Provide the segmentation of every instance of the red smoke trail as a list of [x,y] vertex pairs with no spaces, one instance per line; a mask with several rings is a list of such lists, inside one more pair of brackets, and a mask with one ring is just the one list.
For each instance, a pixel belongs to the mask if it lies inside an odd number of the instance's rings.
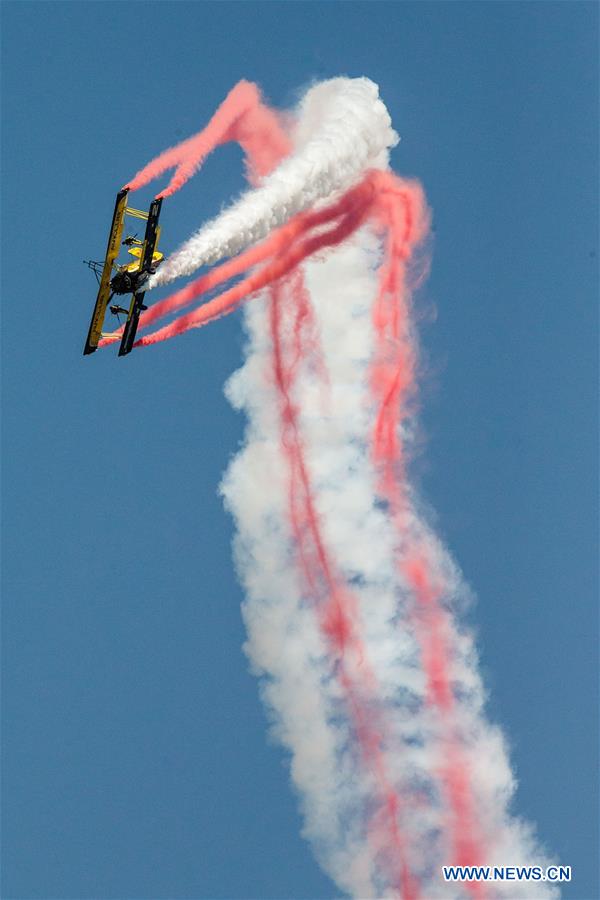
[[[428,681],[429,702],[438,708],[443,728],[443,750],[445,759],[439,771],[450,809],[448,829],[453,845],[453,859],[457,865],[479,864],[484,856],[482,842],[478,834],[468,767],[453,731],[454,699],[450,683],[451,661],[447,638],[447,613],[441,605],[443,585],[436,584],[435,567],[425,547],[412,538],[406,522],[407,501],[405,483],[405,462],[401,434],[402,423],[409,413],[415,394],[415,358],[407,296],[407,263],[417,242],[422,239],[426,223],[423,215],[424,203],[420,190],[414,185],[400,195],[401,204],[386,204],[382,211],[388,223],[386,260],[380,274],[380,287],[373,314],[377,345],[371,375],[372,394],[377,405],[377,413],[372,435],[372,455],[379,474],[379,491],[388,503],[398,534],[398,547],[401,554],[401,570],[411,588],[416,601],[415,629],[421,649],[423,665]],[[474,895],[483,896],[483,885],[470,884],[469,888]]]
[[[270,290],[270,327],[272,340],[274,381],[279,397],[281,425],[281,447],[288,463],[290,519],[303,575],[311,597],[316,604],[320,629],[333,654],[340,683],[343,688],[351,719],[364,760],[376,777],[383,803],[370,832],[381,846],[382,860],[400,897],[406,900],[414,900],[418,895],[418,884],[410,871],[403,839],[399,827],[400,798],[390,781],[382,750],[385,731],[384,723],[376,719],[372,698],[378,695],[376,680],[367,658],[366,649],[358,633],[359,623],[357,602],[336,573],[322,535],[307,468],[297,409],[292,397],[299,366],[317,350],[310,302],[298,270],[287,283],[276,283]],[[291,346],[286,346],[282,299],[293,314]],[[361,676],[360,688],[348,672],[347,654],[352,654],[359,665]]]
[[246,152],[248,178],[252,183],[269,172],[291,151],[291,143],[280,123],[278,115],[262,102],[259,89],[255,84],[242,80],[230,92],[204,129],[197,134],[162,153],[140,170],[126,186],[133,191],[145,186],[165,171],[172,168],[177,169],[168,185],[157,197],[168,197],[178,191],[193,175],[202,164],[207,155],[220,145],[232,141],[238,142]]

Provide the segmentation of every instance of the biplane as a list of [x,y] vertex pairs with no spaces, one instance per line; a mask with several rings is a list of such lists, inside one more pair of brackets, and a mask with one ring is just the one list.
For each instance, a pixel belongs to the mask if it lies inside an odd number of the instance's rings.
[[[85,261],[97,276],[99,289],[84,350],[84,356],[93,353],[97,348],[101,338],[107,336],[103,331],[104,322],[108,308],[117,318],[122,314],[127,316],[118,353],[120,357],[130,353],[134,343],[141,312],[147,308],[144,304],[145,286],[150,275],[154,274],[164,255],[157,250],[160,235],[159,218],[162,199],[153,200],[147,213],[127,206],[128,188],[123,188],[117,195],[113,217],[104,262]],[[144,220],[146,224],[144,239],[139,241],[136,236],[129,236],[122,242],[123,229],[126,216]],[[114,295],[123,295],[132,294],[128,308],[117,305],[108,306]],[[119,265],[118,258],[122,244],[126,246],[133,260]]]

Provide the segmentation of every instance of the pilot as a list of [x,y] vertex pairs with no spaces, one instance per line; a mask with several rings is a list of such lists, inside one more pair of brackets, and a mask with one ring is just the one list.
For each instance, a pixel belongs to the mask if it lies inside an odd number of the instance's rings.
[[111,289],[116,294],[121,294],[134,293],[141,284],[140,274],[144,274],[144,281],[147,277],[147,273],[132,272],[128,271],[128,267],[124,265],[118,267],[117,272],[111,280]]

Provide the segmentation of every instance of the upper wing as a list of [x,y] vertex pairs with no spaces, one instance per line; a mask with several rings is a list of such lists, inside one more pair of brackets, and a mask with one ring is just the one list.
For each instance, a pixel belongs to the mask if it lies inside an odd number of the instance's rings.
[[[162,199],[154,199],[151,204],[147,220],[144,242],[141,254],[140,272],[147,272],[151,268],[160,231],[158,224]],[[145,291],[133,293],[127,320],[125,325],[118,356],[127,355],[132,349],[136,334],[140,315],[142,310]]]
[[119,254],[128,190],[123,188],[117,195],[102,275],[101,276],[99,289],[84,350],[84,355],[92,353],[97,349],[110,296],[110,283],[113,265]]

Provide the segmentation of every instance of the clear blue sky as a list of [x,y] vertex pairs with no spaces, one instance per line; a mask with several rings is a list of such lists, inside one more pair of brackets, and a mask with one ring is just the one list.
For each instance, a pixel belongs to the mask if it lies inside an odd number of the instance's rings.
[[[429,442],[415,470],[445,538],[479,599],[470,619],[478,631],[492,717],[505,727],[520,784],[516,811],[537,823],[542,841],[575,873],[563,896],[586,900],[598,897],[596,487],[597,89],[597,6],[592,3],[3,3],[3,147],[4,695],[4,797],[3,898],[194,898],[330,898],[337,895],[299,835],[300,820],[282,752],[267,741],[265,718],[241,648],[244,637],[230,552],[232,526],[216,493],[219,479],[242,434],[243,420],[226,405],[221,386],[242,359],[239,316],[119,361],[113,350],[82,358],[96,282],[80,261],[103,254],[116,189],[156,152],[199,129],[238,78],[257,80],[273,103],[289,106],[311,78],[365,74],[377,82],[403,140],[392,156],[398,171],[421,178],[435,213],[433,272],[421,300],[438,315],[421,329],[429,369],[423,385],[423,423]],[[186,189],[163,206],[164,247],[170,250],[242,187],[241,153],[233,147],[220,150]]]

